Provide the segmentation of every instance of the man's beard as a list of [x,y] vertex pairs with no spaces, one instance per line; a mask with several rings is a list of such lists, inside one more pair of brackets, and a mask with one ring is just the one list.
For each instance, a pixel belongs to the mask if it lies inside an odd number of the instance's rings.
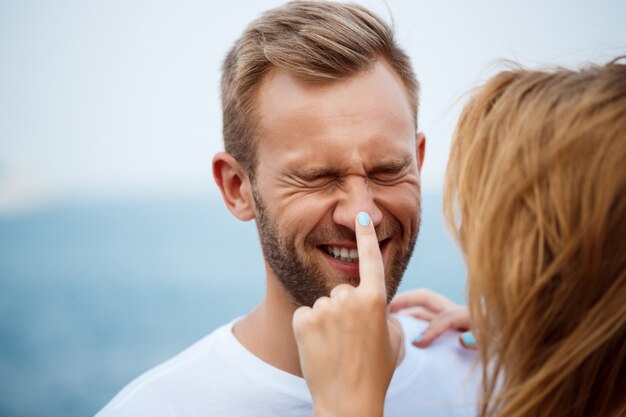
[[[332,288],[340,282],[333,283],[332,278],[325,275],[322,271],[319,264],[315,262],[313,256],[307,258],[299,253],[291,236],[282,236],[277,222],[269,216],[266,208],[257,190],[253,190],[253,195],[257,210],[257,216],[256,220],[262,249],[265,259],[282,285],[290,295],[296,305],[312,306],[318,298],[329,295]],[[392,299],[398,288],[413,252],[421,221],[419,212],[416,227],[409,238],[406,248],[394,247],[389,246],[387,250],[392,250],[389,265],[385,265],[385,277],[388,302]],[[318,245],[335,241],[351,241],[356,242],[355,232],[343,226],[334,224],[330,226],[316,229],[305,240],[305,247],[312,251],[319,250]],[[408,233],[395,218],[392,222],[384,222],[375,228],[378,237],[391,238],[395,241],[403,241],[404,234]],[[359,277],[355,277],[348,282],[354,286],[358,285]]]

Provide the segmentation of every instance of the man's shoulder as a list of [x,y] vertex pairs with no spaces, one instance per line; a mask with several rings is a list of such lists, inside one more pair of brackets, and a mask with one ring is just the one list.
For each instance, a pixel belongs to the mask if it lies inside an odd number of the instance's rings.
[[233,321],[216,329],[175,356],[158,365],[137,377],[120,391],[97,415],[97,417],[116,417],[144,415],[153,417],[179,415],[176,405],[176,400],[194,395],[200,387],[209,386],[224,376],[223,369],[228,366],[228,358],[223,354],[228,350],[223,346],[232,327]]
[[449,331],[443,334],[428,347],[423,349],[415,348],[411,341],[428,327],[428,322],[401,315],[396,315],[404,331],[405,341],[405,358],[396,371],[396,387],[393,379],[387,396],[394,398],[394,412],[398,409],[414,410],[419,409],[425,413],[413,415],[445,416],[471,416],[475,415],[477,397],[480,384],[480,374],[476,352],[463,348],[458,341],[459,332]]

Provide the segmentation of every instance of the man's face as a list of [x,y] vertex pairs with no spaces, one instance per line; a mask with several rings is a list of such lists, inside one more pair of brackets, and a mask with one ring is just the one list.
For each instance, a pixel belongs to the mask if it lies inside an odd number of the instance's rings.
[[416,136],[411,108],[403,84],[386,63],[378,61],[372,69],[347,80],[330,83],[305,83],[277,70],[270,72],[260,86],[258,97],[258,113],[260,120],[256,181],[253,187],[259,232],[265,259],[275,277],[279,280],[297,304],[311,306],[319,296],[327,295],[333,287],[341,283],[359,284],[359,276],[354,223],[355,215],[362,210],[368,212],[376,228],[385,266],[388,297],[394,295],[412,253],[420,223],[420,182],[419,171],[424,149],[422,136]]

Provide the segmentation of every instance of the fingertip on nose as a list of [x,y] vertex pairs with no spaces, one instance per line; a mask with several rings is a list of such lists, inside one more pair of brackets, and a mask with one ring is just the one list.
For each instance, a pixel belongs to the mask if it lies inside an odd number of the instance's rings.
[[358,213],[356,217],[358,222],[361,226],[368,226],[370,223],[370,218],[367,212],[363,211],[362,211]]
[[382,212],[376,208],[369,207],[362,209],[357,208],[353,210],[345,211],[340,208],[336,208],[333,214],[333,221],[337,224],[342,225],[351,229],[354,229],[355,219],[362,225],[367,225],[371,223],[375,226],[378,226],[382,221]]

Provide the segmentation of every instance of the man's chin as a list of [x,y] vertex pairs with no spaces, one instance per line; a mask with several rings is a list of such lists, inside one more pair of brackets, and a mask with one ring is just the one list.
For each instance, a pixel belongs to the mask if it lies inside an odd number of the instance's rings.
[[328,286],[331,290],[335,287],[342,284],[348,284],[354,287],[358,286],[360,282],[360,277],[358,276],[346,276],[340,277],[336,276],[331,279],[327,280]]

